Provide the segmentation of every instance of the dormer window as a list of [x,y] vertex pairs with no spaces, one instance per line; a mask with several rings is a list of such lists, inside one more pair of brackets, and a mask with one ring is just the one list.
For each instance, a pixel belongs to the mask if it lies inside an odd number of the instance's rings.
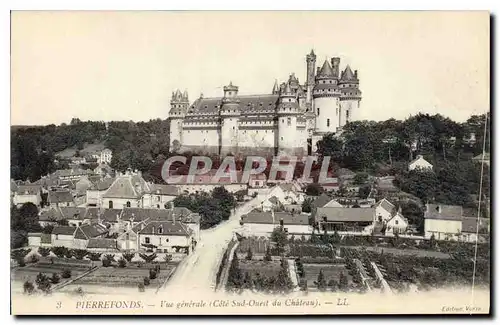
[[163,233],[163,229],[161,225],[158,229],[158,233],[161,234]]

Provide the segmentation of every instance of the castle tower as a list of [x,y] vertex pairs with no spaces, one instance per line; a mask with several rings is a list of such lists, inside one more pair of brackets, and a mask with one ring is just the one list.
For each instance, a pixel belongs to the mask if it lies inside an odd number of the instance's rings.
[[170,147],[170,151],[174,151],[179,150],[181,145],[183,142],[183,131],[182,124],[188,109],[189,103],[188,95],[187,90],[182,93],[178,90],[172,93],[170,104],[169,118],[170,122],[170,141],[169,139]]
[[278,82],[276,79],[275,81],[272,92],[273,95],[278,95],[279,93],[279,89]]
[[311,50],[310,55],[309,53],[306,57],[307,68],[306,87],[306,105],[310,108],[312,108],[312,101],[313,95],[312,97],[313,90],[315,83],[315,78],[316,60],[316,56],[313,50]]
[[352,71],[348,64],[345,69],[341,74],[339,81],[340,88],[341,92],[340,103],[341,107],[340,126],[343,126],[347,123],[359,119],[359,109],[361,98],[362,93],[359,89],[359,82],[357,70]]
[[236,153],[238,150],[238,135],[240,110],[239,110],[238,87],[233,85],[231,81],[229,85],[224,87],[224,96],[222,99],[222,104],[219,112],[221,122],[219,140],[219,154]]
[[315,133],[322,135],[326,133],[336,133],[340,125],[340,92],[337,84],[338,80],[335,77],[335,71],[327,60],[326,60],[316,76],[316,81],[313,93],[313,105],[316,118],[315,123]]
[[278,128],[276,145],[278,153],[276,154],[283,153],[293,154],[300,147],[297,143],[297,118],[300,113],[297,101],[297,97],[291,87],[290,83],[287,83],[280,92],[279,103],[277,107]]

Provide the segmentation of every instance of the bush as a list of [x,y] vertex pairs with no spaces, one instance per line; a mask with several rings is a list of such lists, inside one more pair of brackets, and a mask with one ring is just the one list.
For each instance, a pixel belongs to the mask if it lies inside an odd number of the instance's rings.
[[123,253],[123,257],[127,262],[131,262],[134,257],[135,257],[135,253],[129,252],[131,253]]
[[87,250],[83,249],[74,249],[73,251],[72,249],[72,254],[76,259],[81,260],[86,256],[87,256],[89,252]]
[[35,289],[35,288],[32,282],[28,281],[25,281],[23,285],[23,289],[25,294],[30,294],[34,293]]
[[19,267],[23,267],[26,266],[26,262],[25,262],[24,258],[20,258],[17,260],[18,264]]
[[[139,282],[138,287],[139,292],[145,292],[145,285],[144,283],[140,283]],[[149,279],[148,280],[149,282]]]
[[38,249],[38,253],[43,257],[46,257],[50,255],[50,248],[39,247]]
[[69,269],[64,269],[61,274],[62,278],[70,278],[72,274],[71,270]]
[[145,286],[148,286],[150,283],[150,278],[148,277],[144,277],[143,280]]
[[31,263],[37,263],[39,260],[38,256],[36,254],[32,254],[30,259]]
[[40,272],[37,276],[35,282],[37,285],[38,289],[45,293],[49,293],[51,288],[51,285],[49,277],[44,274],[43,274]]
[[30,251],[29,249],[16,249],[18,250],[11,251],[11,259],[16,260],[16,261],[23,257],[23,260]]
[[263,259],[264,261],[268,261],[268,262],[272,260],[271,251],[270,252],[270,247],[268,246],[266,250],[266,251],[265,255]]
[[172,255],[170,254],[166,254],[164,258],[164,260],[167,264],[168,263],[172,260]]
[[149,278],[152,279],[156,279],[157,275],[157,271],[154,269],[149,269]]
[[246,256],[246,260],[252,260],[253,256],[253,255],[252,251],[250,247],[248,247],[247,255]]
[[115,257],[114,254],[106,254],[104,257],[104,259],[110,262],[110,264],[115,261]]
[[53,284],[56,284],[60,282],[60,278],[58,274],[57,273],[53,273],[51,279],[50,279]]
[[89,252],[88,256],[91,261],[98,261],[100,260],[102,255],[101,253],[97,253]]
[[64,256],[67,258],[72,258],[73,256],[73,250],[69,249],[66,249]]
[[119,259],[118,262],[118,266],[121,268],[125,268],[127,265],[127,259],[126,261],[123,257]]
[[52,252],[58,257],[61,258],[65,256],[68,249],[66,247],[58,246],[52,248]]
[[156,253],[148,254],[141,254],[143,253],[139,254],[140,258],[142,258],[146,263],[150,263],[154,261],[157,257],[157,255]]
[[110,267],[112,263],[111,262],[109,259],[103,259],[102,262],[102,266],[105,267]]

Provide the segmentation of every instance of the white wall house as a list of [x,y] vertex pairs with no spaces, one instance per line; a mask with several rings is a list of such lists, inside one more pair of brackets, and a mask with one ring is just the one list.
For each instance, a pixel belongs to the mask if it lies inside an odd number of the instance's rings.
[[433,234],[436,240],[458,240],[462,231],[463,210],[461,206],[457,206],[434,204],[427,204],[425,213],[424,214],[425,222],[424,224],[425,238],[431,238]]
[[375,208],[376,220],[376,221],[381,222],[386,222],[390,220],[392,218],[395,207],[396,208],[394,204],[391,203],[391,202],[384,198],[377,203]]
[[101,164],[101,163],[110,164],[112,159],[112,152],[111,150],[106,148],[107,149],[102,150],[98,159],[98,163]]
[[191,251],[193,243],[192,233],[191,230],[180,222],[162,221],[151,221],[142,229],[138,231],[138,246],[142,249],[148,245],[153,245],[157,247],[152,250],[159,252],[175,252],[175,246],[180,247],[184,247]]
[[302,214],[293,214],[285,212],[265,212],[253,211],[241,217],[241,221],[243,228],[243,233],[248,236],[270,236],[274,229],[282,225],[285,230],[290,234],[304,234],[312,232],[312,228],[309,224],[308,215]]
[[386,235],[391,234],[399,234],[403,233],[407,230],[408,226],[408,222],[406,218],[398,212],[392,217],[392,218],[387,221],[386,225],[386,229],[385,233]]
[[408,168],[410,171],[413,170],[419,169],[420,170],[432,170],[434,166],[424,159],[422,155],[418,155],[414,160],[409,163]]
[[74,235],[77,229],[76,227],[62,226],[58,226],[53,229],[51,236],[51,240],[53,248],[54,247],[61,246],[69,248],[74,248]]
[[142,207],[142,196],[147,193],[150,193],[151,189],[149,184],[143,179],[141,173],[134,173],[130,170],[126,173],[117,176],[113,183],[103,195],[102,202],[104,208],[115,209],[121,209],[127,207]]
[[40,206],[41,202],[41,194],[42,190],[41,186],[35,185],[22,185],[18,186],[13,198],[13,204],[19,207],[26,203],[32,203],[36,205],[36,206]]
[[175,185],[169,185],[151,184],[151,192],[143,195],[142,200],[142,206],[145,208],[150,208],[167,209],[170,207],[169,202],[174,200],[174,199],[181,194],[181,188]]

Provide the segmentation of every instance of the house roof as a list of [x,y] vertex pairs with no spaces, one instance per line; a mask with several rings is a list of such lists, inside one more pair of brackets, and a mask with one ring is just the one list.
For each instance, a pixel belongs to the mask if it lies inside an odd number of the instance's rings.
[[100,216],[102,220],[109,222],[116,222],[119,217],[120,219],[123,211],[122,209],[103,209]]
[[68,191],[49,191],[47,201],[50,203],[60,203],[73,202],[73,198],[72,194]]
[[164,221],[152,221],[147,223],[143,229],[139,231],[139,234],[144,235],[169,235],[186,236],[190,235],[191,231],[190,229],[180,222]]
[[[275,111],[278,101],[280,95],[267,94],[260,95],[239,95],[238,98],[240,102],[239,109],[242,114],[250,114],[259,111]],[[222,97],[215,97],[211,98],[199,98],[189,107],[188,111],[192,114],[198,115],[199,114],[213,114],[218,112],[218,108],[222,103]],[[195,118],[188,115],[187,120]]]
[[332,200],[332,197],[324,193],[311,203],[311,207],[313,208],[317,208],[325,206],[328,203]]
[[291,192],[289,191],[295,192],[296,190],[296,188],[294,184],[292,183],[282,183],[278,186],[285,192]]
[[275,196],[273,196],[267,200],[270,202],[274,205],[278,204],[278,198]]
[[86,213],[86,208],[78,207],[60,207],[59,210],[61,214],[63,219],[68,219],[81,220],[85,219]]
[[489,219],[485,218],[479,218],[479,228],[478,225],[478,219],[476,218],[464,217],[462,220],[462,232],[471,233],[476,233],[477,230],[480,234],[488,233],[488,231]]
[[121,217],[122,220],[129,220],[133,217],[136,222],[147,220],[152,220],[169,221],[173,220],[174,215],[176,220],[185,223],[199,223],[200,219],[199,214],[195,214],[190,210],[184,207],[174,207],[172,216],[172,209],[160,209],[128,208],[124,208]]
[[309,225],[309,220],[307,215],[301,214],[293,214],[286,212],[275,212],[274,214],[271,212],[267,212],[253,211],[241,217],[244,223],[261,224],[274,224],[279,225],[282,218],[285,225]]
[[59,221],[64,219],[63,215],[61,213],[60,209],[56,208],[52,208],[50,209],[41,211],[38,218],[39,221],[52,221],[54,222]]
[[133,198],[138,199],[145,193],[149,192],[150,188],[144,179],[140,175],[136,174],[127,174],[118,176],[113,183],[103,195],[103,197],[110,198]]
[[354,74],[351,69],[349,65],[347,65],[341,76],[341,79],[344,80],[355,80]]
[[[480,154],[472,158],[474,160],[479,160],[479,161],[483,160],[483,154]],[[484,160],[490,160],[490,153],[484,153]]]
[[66,169],[56,170],[52,175],[60,178],[63,177],[77,176],[86,175],[90,175],[94,173],[92,172],[94,171],[85,169],[77,168],[74,168],[70,169]]
[[92,190],[96,190],[103,191],[109,189],[115,180],[114,178],[104,178],[94,182],[90,189]]
[[341,208],[335,207],[331,208],[327,207],[321,207],[317,209],[316,218],[318,220],[322,220],[325,216],[328,222],[370,222],[374,220],[375,212],[375,208]]
[[16,193],[19,195],[35,195],[41,193],[41,186],[39,185],[19,185]]
[[108,232],[107,228],[104,226],[100,224],[92,224],[90,225],[83,225],[79,227],[78,228],[75,234],[75,239],[84,239],[84,240],[97,237]]
[[117,249],[117,242],[115,239],[103,238],[90,238],[86,248],[103,249]]
[[433,165],[431,164],[426,160],[424,158],[422,155],[418,155],[415,159],[410,162],[409,165],[412,165],[419,161],[424,162],[430,165]]
[[74,235],[74,234],[77,229],[76,227],[64,226],[57,226],[53,228],[52,233],[52,234],[59,235]]
[[463,215],[462,207],[460,206],[447,205],[435,204],[426,204],[426,210],[424,214],[424,218],[427,219],[451,220],[455,220],[460,221]]
[[51,234],[46,234],[42,233],[40,239],[41,243],[46,244],[51,244]]
[[380,200],[377,204],[377,206],[379,206],[383,208],[385,210],[390,213],[392,213],[395,208],[395,205],[391,203],[391,202],[384,198],[385,199]]
[[[98,217],[99,212],[99,208],[95,207],[88,207],[86,210],[85,219],[91,219],[89,220],[97,219]],[[101,209],[101,214],[105,212],[108,209]]]
[[180,195],[180,187],[179,187],[175,185],[153,184],[151,186],[151,194],[168,195],[172,196],[176,196]]

